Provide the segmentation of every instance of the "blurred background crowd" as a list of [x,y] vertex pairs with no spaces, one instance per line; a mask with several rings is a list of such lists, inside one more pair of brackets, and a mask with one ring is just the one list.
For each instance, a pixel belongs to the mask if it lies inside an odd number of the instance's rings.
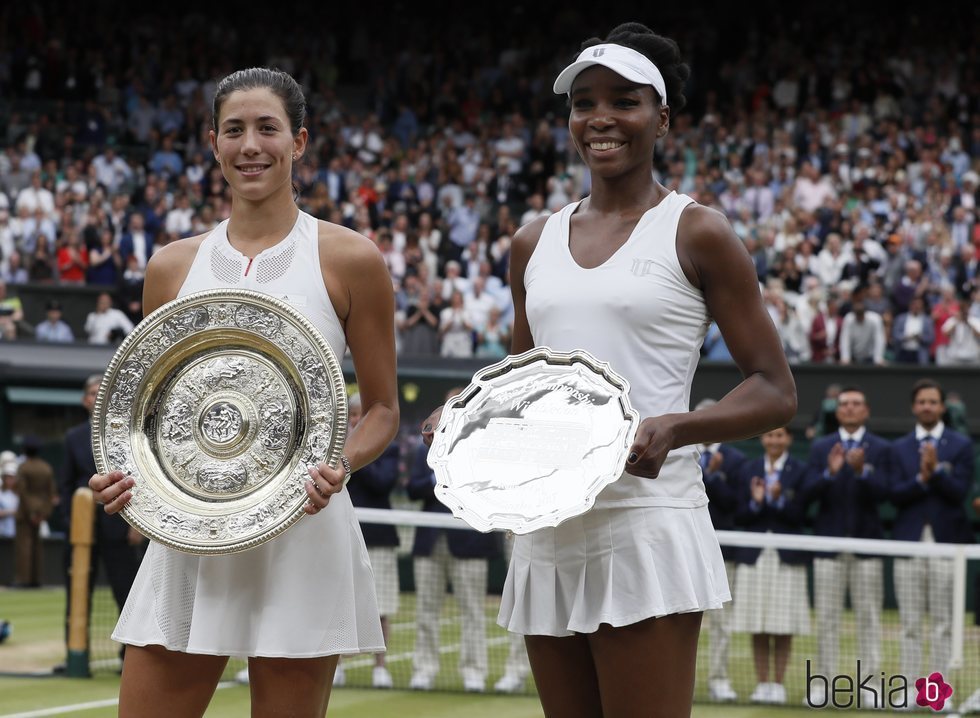
[[[217,80],[235,69],[255,65],[275,66],[295,75],[307,92],[310,144],[293,178],[301,208],[320,218],[345,225],[373,239],[384,256],[396,291],[398,346],[401,355],[500,357],[507,353],[512,315],[507,270],[511,238],[521,225],[589,194],[589,178],[568,137],[566,100],[551,93],[551,82],[589,34],[601,35],[621,20],[636,19],[677,40],[692,69],[687,108],[672,115],[671,130],[658,146],[652,169],[662,183],[724,213],[754,261],[765,300],[792,363],[980,365],[980,219],[977,206],[980,165],[980,10],[965,2],[935,13],[904,2],[893,10],[836,2],[798,11],[764,1],[754,14],[713,2],[655,12],[625,3],[600,27],[594,14],[543,6],[500,8],[483,23],[397,4],[376,17],[347,8],[234,19],[221,8],[190,8],[145,17],[134,4],[30,2],[5,6],[0,19],[0,341],[114,343],[138,324],[143,274],[148,258],[162,246],[211,229],[229,214],[230,195],[209,149],[210,107]],[[17,289],[25,285],[82,285],[103,288],[84,322],[67,323],[54,293],[41,312],[25,312]],[[707,360],[731,360],[716,327],[710,326],[702,353]]]

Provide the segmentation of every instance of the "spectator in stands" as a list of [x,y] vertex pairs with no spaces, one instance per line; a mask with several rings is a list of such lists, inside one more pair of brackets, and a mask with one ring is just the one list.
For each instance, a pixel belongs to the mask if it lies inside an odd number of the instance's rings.
[[[741,468],[746,459],[745,455],[733,446],[717,442],[710,444],[698,444],[702,475],[709,502],[708,506],[712,524],[716,530],[732,530],[736,529],[734,519],[739,503],[738,481]],[[709,634],[709,659],[708,686],[710,700],[720,702],[733,702],[739,699],[730,681],[728,670],[729,645],[734,610],[732,601],[721,608],[705,612]],[[735,564],[735,548],[723,545],[722,549],[729,585],[734,584]],[[701,410],[717,403],[715,399],[705,398],[695,406],[695,410]]]
[[121,311],[113,307],[112,295],[108,292],[100,292],[97,297],[95,310],[87,315],[85,329],[90,344],[103,344],[118,343],[134,329],[134,323]]
[[955,312],[945,320],[940,328],[940,332],[947,338],[941,360],[937,358],[937,364],[944,366],[958,365],[963,366],[980,366],[980,316],[970,316],[969,311],[969,303],[964,300],[956,303]]
[[88,251],[82,242],[78,230],[74,227],[69,227],[65,233],[65,242],[57,252],[57,266],[60,284],[84,284],[89,263]]
[[15,250],[8,256],[6,269],[0,272],[0,282],[13,285],[26,284],[29,280],[28,270],[22,265],[22,255]]
[[923,298],[919,296],[913,296],[910,301],[908,311],[897,316],[892,329],[892,339],[895,361],[899,363],[925,365],[930,364],[930,357],[929,353],[935,337],[935,330],[932,317],[925,310],[925,303]]
[[6,282],[0,279],[0,340],[13,340],[17,338],[18,324],[23,321],[24,314],[20,298],[16,296],[8,296]]
[[41,538],[41,527],[49,518],[57,502],[57,493],[53,470],[50,464],[39,455],[41,447],[40,440],[33,436],[26,436],[23,440],[24,461],[17,467],[16,483],[19,500],[16,517],[16,541],[15,546],[16,560],[14,585],[23,588],[40,588],[43,574],[43,546]]
[[[810,610],[807,589],[807,566],[811,555],[802,551],[767,548],[738,548],[735,553],[736,569],[734,588],[734,617],[732,631],[752,633],[752,648],[757,684],[749,700],[756,703],[785,704],[787,699],[783,682],[794,635],[810,635]],[[748,531],[800,534],[804,523],[806,466],[788,452],[793,437],[787,427],[765,432],[761,438],[765,456],[744,462],[740,473],[738,504],[735,523]]]
[[110,227],[103,227],[99,232],[99,245],[89,250],[89,266],[86,276],[86,280],[89,285],[116,286],[120,278],[122,263],[120,252],[115,243],[113,231]]
[[[921,379],[914,384],[911,394],[911,411],[916,421],[915,429],[893,443],[894,468],[890,473],[890,499],[897,509],[892,536],[895,540],[949,543],[969,543],[974,540],[965,504],[974,480],[974,454],[971,439],[945,426],[943,421],[945,393],[941,385],[932,379]],[[950,667],[951,647],[953,576],[952,559],[915,557],[895,559],[894,582],[901,624],[901,670],[913,691],[914,681],[925,670],[946,673]],[[922,621],[927,612],[930,618],[931,640],[924,640]],[[928,643],[930,659],[923,665],[923,647]],[[914,704],[914,691],[908,704]]]
[[[417,631],[410,687],[415,690],[431,690],[440,667],[440,611],[446,592],[447,581],[452,584],[454,596],[459,608],[461,624],[461,644],[459,654],[459,669],[463,679],[464,691],[483,693],[488,671],[487,656],[485,603],[488,575],[488,560],[500,556],[499,535],[495,533],[481,533],[473,530],[418,527],[412,551],[417,599]],[[415,452],[407,489],[409,498],[422,502],[421,510],[448,514],[450,510],[435,497],[436,477],[427,462],[428,447],[421,442]],[[457,386],[446,393],[447,399],[460,393],[463,389]]]
[[[390,646],[390,619],[399,611],[399,579],[397,559],[399,540],[395,525],[360,523],[374,576],[383,633],[386,646]],[[352,473],[347,486],[353,506],[377,509],[392,509],[390,495],[398,483],[400,450],[397,441],[391,443],[378,459]],[[372,687],[377,688],[393,688],[393,680],[387,668],[384,651],[375,654],[375,665],[372,672]],[[350,431],[355,431],[362,416],[361,396],[355,393],[348,400]],[[333,681],[334,686],[343,686],[346,679],[342,664],[338,664]]]
[[[865,393],[857,387],[845,386],[836,397],[836,415],[840,429],[814,441],[810,451],[805,488],[805,504],[817,503],[814,530],[817,535],[872,539],[884,539],[879,513],[881,507],[888,497],[891,447],[889,442],[867,431],[866,424],[870,414]],[[881,616],[884,592],[883,562],[880,557],[847,553],[830,554],[820,553],[814,557],[814,599],[817,621],[818,651],[816,669],[825,676],[837,674],[841,628],[840,621],[846,594],[850,591],[850,604],[854,607],[857,630],[857,655],[862,663],[862,671],[876,675],[882,666],[881,643]],[[814,683],[806,697],[811,706],[824,706],[826,698],[821,685]]]
[[875,312],[867,311],[864,305],[863,297],[856,295],[852,302],[852,310],[844,317],[840,332],[839,348],[841,364],[865,364],[884,365],[885,359],[886,333],[883,318]]
[[122,235],[118,248],[122,268],[127,268],[130,256],[135,256],[138,268],[145,269],[147,262],[152,254],[154,247],[153,237],[145,228],[145,216],[139,212],[134,212],[129,216],[128,231]]
[[457,290],[451,293],[449,305],[442,310],[440,315],[439,332],[441,340],[440,347],[440,356],[445,357],[465,358],[473,356],[473,322],[465,308],[463,294]]
[[499,359],[507,356],[510,343],[510,328],[502,321],[500,308],[495,304],[490,309],[488,318],[485,324],[476,330],[476,341],[475,356],[490,359]]
[[70,343],[74,341],[74,336],[70,327],[62,318],[62,307],[60,301],[51,299],[46,304],[46,319],[35,327],[35,338],[39,341],[57,343]]

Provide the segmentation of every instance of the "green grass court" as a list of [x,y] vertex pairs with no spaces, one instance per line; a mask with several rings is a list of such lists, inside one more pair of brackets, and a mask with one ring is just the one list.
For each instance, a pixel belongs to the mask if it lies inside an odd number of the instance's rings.
[[[98,669],[94,678],[24,677],[25,673],[46,671],[64,659],[63,630],[64,592],[60,587],[30,591],[0,590],[0,616],[13,622],[13,635],[0,649],[0,718],[64,715],[91,717],[116,715],[118,684],[114,659],[117,647],[106,639],[93,641],[92,658]],[[330,716],[344,718],[374,718],[397,715],[401,718],[438,718],[456,716],[499,718],[526,718],[543,716],[532,690],[523,696],[461,694],[456,664],[460,630],[451,596],[444,605],[442,636],[442,668],[435,692],[423,693],[404,690],[382,691],[362,687],[370,684],[371,659],[365,656],[345,660],[348,686],[332,692]],[[693,715],[699,718],[774,718],[807,714],[802,705],[805,657],[815,655],[815,638],[796,637],[786,682],[791,706],[783,708],[697,704]],[[414,594],[402,594],[401,611],[394,618],[388,661],[396,686],[406,688],[411,672],[411,653],[414,640]],[[748,636],[735,634],[732,641],[729,664],[734,687],[744,699],[755,685]],[[219,689],[206,716],[220,717],[248,715],[248,689],[227,680]],[[509,644],[507,635],[495,626],[496,600],[489,596],[487,605],[490,673],[488,687],[501,675]],[[973,691],[978,678],[976,629],[970,620],[967,625],[967,668],[955,671],[949,680],[961,698]],[[894,670],[898,655],[897,615],[892,611],[885,613],[885,642],[886,670]],[[99,588],[93,610],[100,617],[92,633],[107,632],[115,617],[108,590]],[[698,699],[705,700],[707,644],[703,644],[699,666]],[[841,653],[845,658],[853,647],[853,625],[844,625]],[[870,716],[882,713],[847,711],[848,716]],[[232,663],[225,677],[230,678],[241,663]]]

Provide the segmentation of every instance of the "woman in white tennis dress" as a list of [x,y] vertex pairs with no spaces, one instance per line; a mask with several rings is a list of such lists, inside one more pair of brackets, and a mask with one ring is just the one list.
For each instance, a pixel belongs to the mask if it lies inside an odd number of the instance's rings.
[[[235,554],[201,557],[151,544],[112,637],[127,645],[120,697],[120,716],[202,716],[229,656],[248,657],[254,715],[324,715],[339,654],[384,651],[371,566],[344,482],[346,473],[372,462],[391,441],[398,427],[392,292],[385,264],[373,243],[352,231],[317,220],[298,209],[291,190],[292,164],[306,149],[305,102],[299,85],[286,73],[256,67],[231,74],[219,84],[214,101],[213,151],[234,194],[231,217],[209,234],[169,245],[151,258],[145,279],[144,310],[147,314],[173,298],[208,288],[247,288],[280,297],[306,316],[326,338],[338,358],[351,349],[365,415],[344,446],[344,467],[322,465],[310,470],[304,518],[286,532],[254,549]],[[90,485],[108,512],[117,512],[129,500],[134,479],[117,472],[92,478]]]
[[[676,718],[691,714],[701,614],[730,599],[723,558],[709,518],[696,445],[749,437],[788,421],[796,409],[795,385],[774,327],[763,306],[750,257],[724,216],[660,185],[651,173],[655,142],[667,132],[671,110],[683,106],[683,84],[689,73],[674,42],[631,22],[612,31],[606,41],[587,40],[579,57],[558,76],[554,92],[570,96],[569,135],[592,177],[592,194],[547,218],[534,220],[517,231],[512,245],[511,277],[515,311],[512,355],[543,345],[560,352],[585,349],[630,381],[630,401],[642,418],[623,476],[602,491],[591,510],[556,527],[516,537],[497,622],[523,635],[545,715],[556,718],[634,716]],[[713,317],[746,379],[713,407],[689,412],[691,384],[703,339]],[[422,428],[427,441],[438,418],[434,414]]]

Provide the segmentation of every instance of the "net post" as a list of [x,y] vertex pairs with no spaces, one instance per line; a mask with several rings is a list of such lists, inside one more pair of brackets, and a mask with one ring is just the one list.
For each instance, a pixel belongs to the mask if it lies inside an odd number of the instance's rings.
[[953,587],[952,644],[952,653],[950,661],[951,668],[956,669],[963,667],[963,653],[966,605],[966,581],[967,563],[965,550],[963,546],[957,545],[953,559],[954,564]]
[[83,487],[76,490],[72,498],[70,541],[72,547],[69,596],[68,643],[68,652],[66,664],[66,672],[69,677],[90,677],[89,654],[89,590],[92,546],[94,539],[95,517],[95,505],[93,491]]

